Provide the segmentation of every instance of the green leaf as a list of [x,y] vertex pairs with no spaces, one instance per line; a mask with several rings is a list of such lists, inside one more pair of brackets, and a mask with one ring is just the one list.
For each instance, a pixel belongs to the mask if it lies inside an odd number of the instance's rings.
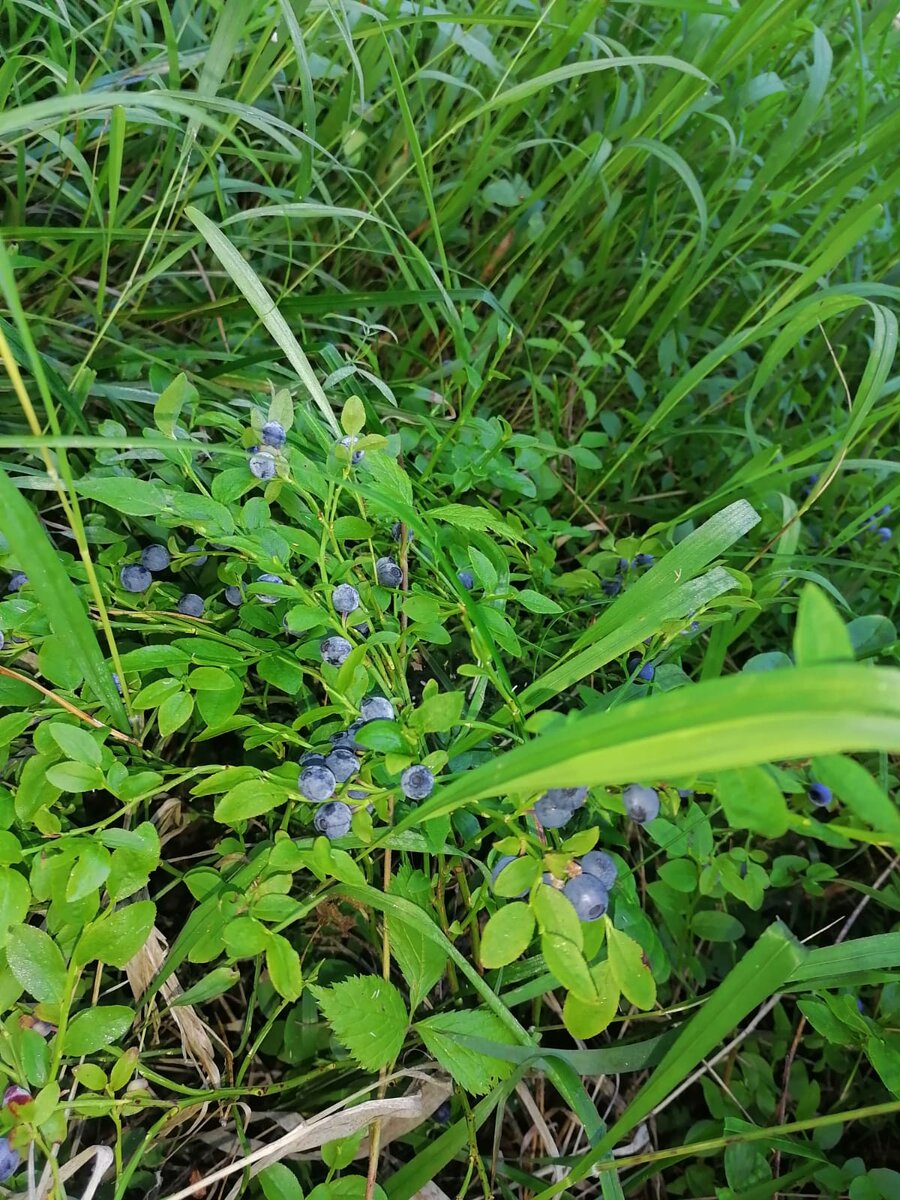
[[38,1001],[61,1003],[65,996],[66,984],[66,967],[61,951],[47,933],[33,926],[23,924],[11,927],[8,932],[6,951],[9,968],[22,987]]
[[534,590],[528,589],[522,589],[516,593],[514,598],[530,612],[541,614],[555,614],[563,611],[562,607],[555,601]]
[[365,425],[365,411],[361,399],[354,394],[345,402],[341,416],[341,426],[345,435],[352,436],[359,434]]
[[581,923],[573,906],[563,893],[550,885],[543,884],[536,889],[532,901],[532,906],[541,934],[550,933],[563,937],[570,942],[580,951],[583,946],[583,932]]
[[496,896],[516,898],[531,887],[541,871],[541,864],[535,859],[528,856],[521,856],[505,866],[500,872],[492,884],[492,889]]
[[814,1029],[831,1043],[836,1045],[847,1046],[852,1045],[859,1040],[856,1035],[834,1015],[827,1005],[818,1000],[810,999],[800,999],[798,1003],[798,1007]]
[[294,424],[294,409],[290,391],[286,388],[281,388],[274,395],[269,407],[267,418],[269,422],[278,422],[287,432]]
[[77,793],[95,790],[104,786],[104,777],[98,767],[87,765],[83,763],[66,761],[48,767],[46,774],[47,780],[55,787],[65,792]]
[[854,660],[854,651],[846,627],[831,601],[821,589],[811,582],[807,582],[802,590],[799,604],[793,644],[795,660],[798,666],[813,666],[817,664],[845,660]]
[[867,1055],[885,1087],[895,1096],[900,1096],[900,1038],[895,1034],[887,1034],[883,1037],[871,1036],[867,1044]]
[[427,1049],[462,1088],[473,1095],[487,1094],[498,1082],[508,1076],[514,1067],[510,1064],[470,1049],[457,1041],[457,1035],[480,1038],[501,1043],[510,1041],[510,1034],[494,1014],[482,1009],[469,1009],[439,1014],[416,1024],[415,1028]]
[[495,512],[486,508],[456,503],[452,503],[431,509],[428,514],[431,520],[441,521],[461,529],[492,533],[516,542],[524,540],[522,535],[506,522]]
[[274,301],[242,254],[211,220],[190,204],[184,211],[206,240],[228,274],[241,291],[258,317],[291,364],[336,437],[341,437],[341,431],[324,391],[309,362],[286,321],[279,311]]
[[222,937],[229,955],[234,958],[255,957],[266,949],[270,936],[268,929],[259,921],[248,915],[241,915],[230,921],[222,931]]
[[695,913],[691,923],[693,931],[696,936],[712,942],[726,942],[735,941],[745,934],[744,925],[736,918],[730,914],[716,910],[705,910]]
[[31,889],[25,876],[11,867],[0,865],[0,947],[5,946],[9,927],[22,923],[28,912],[31,899]]
[[[344,1175],[329,1182],[317,1185],[309,1194],[307,1200],[366,1200],[368,1193],[368,1185],[365,1177],[358,1175]],[[372,1200],[387,1200],[387,1195],[379,1185],[375,1184],[371,1194]]]
[[294,1001],[299,998],[303,990],[303,981],[299,954],[282,934],[270,934],[266,948],[266,964],[270,980],[277,993],[287,1000]]
[[167,437],[175,438],[177,422],[184,406],[192,404],[197,400],[198,392],[183,372],[178,374],[159,396],[154,406],[154,419],[157,429]]
[[63,1053],[69,1057],[79,1057],[93,1053],[105,1046],[112,1045],[125,1035],[130,1028],[134,1019],[134,1011],[126,1006],[110,1005],[95,1007],[80,1013],[75,1016],[66,1029],[63,1044]]
[[463,692],[446,692],[426,697],[411,714],[409,720],[410,725],[421,733],[440,732],[447,732],[459,723],[465,698]]
[[188,720],[193,712],[194,702],[193,698],[189,693],[182,691],[177,691],[164,700],[157,711],[157,722],[160,734],[166,738],[183,726]]
[[265,1200],[303,1200],[303,1192],[295,1175],[285,1163],[276,1162],[267,1166],[258,1173],[256,1180],[262,1190]]
[[760,767],[751,766],[717,773],[717,794],[731,827],[737,829],[748,829],[773,838],[783,836],[788,827],[789,813],[783,794],[771,776]]
[[517,901],[506,905],[490,917],[483,929],[480,948],[481,962],[485,968],[500,968],[516,960],[527,950],[534,932],[535,920],[533,913],[527,904]]
[[222,966],[214,969],[202,979],[183,992],[172,997],[169,1002],[171,1007],[186,1005],[200,1005],[225,993],[240,979],[240,971],[235,967],[226,967]]
[[0,529],[29,579],[29,583],[53,632],[67,644],[71,655],[91,689],[113,716],[120,729],[129,730],[129,722],[106,662],[101,653],[81,598],[65,571],[59,553],[19,490],[0,467]]
[[648,962],[641,946],[627,935],[619,930],[607,919],[606,925],[609,966],[612,978],[618,988],[631,1003],[645,1011],[652,1009],[656,1001],[656,985]]
[[596,995],[593,981],[581,948],[567,938],[555,933],[543,933],[541,939],[541,951],[547,967],[557,980],[572,993],[582,1000],[593,1001]]
[[152,929],[156,913],[156,906],[152,901],[144,900],[123,906],[87,926],[76,946],[74,956],[79,965],[97,961],[111,966],[124,967],[144,945]]
[[158,516],[169,507],[167,492],[157,484],[137,478],[120,476],[94,478],[86,476],[74,482],[78,494],[102,503],[123,514],[131,516]]
[[607,960],[591,968],[591,977],[595,995],[589,1000],[582,999],[571,992],[567,995],[563,1009],[563,1018],[567,1029],[575,1038],[588,1039],[596,1036],[605,1030],[616,1015],[620,992],[613,975],[611,964]]
[[354,976],[327,988],[316,987],[312,989],[325,1016],[339,1041],[365,1070],[376,1071],[393,1063],[401,1051],[409,1020],[407,1011],[398,989],[389,981],[373,976]]
[[284,803],[290,795],[284,785],[257,778],[239,783],[225,794],[216,804],[214,815],[216,820],[221,823],[232,825],[269,812]]
[[78,856],[66,884],[65,898],[68,903],[76,902],[102,886],[110,874],[112,858],[109,852],[103,846],[93,842],[85,842],[79,849]]
[[[449,958],[441,946],[426,936],[416,927],[404,921],[395,913],[389,910],[384,914],[391,951],[410,989],[410,1008],[412,1012],[443,975]],[[415,891],[416,877],[420,876],[425,885],[425,896],[430,886],[421,872],[413,872],[409,877],[395,876],[391,879],[390,892],[394,895],[399,895],[412,902],[417,902]],[[424,905],[420,905],[425,919],[432,920],[429,911]]]
[[48,727],[51,735],[69,759],[92,766],[99,766],[101,762],[101,749],[94,737],[86,731],[77,726],[53,721]]
[[830,788],[843,804],[859,818],[878,832],[896,836],[900,835],[900,812],[895,804],[865,768],[850,758],[836,755],[813,758],[812,773],[815,778]]

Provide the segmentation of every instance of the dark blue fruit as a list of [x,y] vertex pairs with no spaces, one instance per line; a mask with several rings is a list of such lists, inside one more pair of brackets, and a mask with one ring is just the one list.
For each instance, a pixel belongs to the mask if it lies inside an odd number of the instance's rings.
[[192,560],[190,565],[194,567],[202,567],[208,560],[208,555],[202,551],[200,547],[195,542],[186,549],[185,554],[191,556]]
[[161,572],[169,567],[171,560],[171,555],[166,546],[159,544],[152,544],[143,550],[141,556],[141,565],[151,572]]
[[323,766],[327,765],[325,756],[317,752],[310,751],[303,754],[299,761],[301,769],[314,765],[319,766]]
[[120,583],[124,590],[133,593],[142,593],[147,590],[152,582],[152,574],[146,567],[136,564],[123,566],[120,572]]
[[331,735],[330,740],[334,749],[346,749],[355,752],[364,752],[367,748],[356,740],[356,735],[366,722],[361,719],[357,719],[344,731]]
[[827,807],[832,803],[833,797],[831,789],[821,783],[812,781],[807,790],[807,795],[809,799],[814,805],[822,807]]
[[350,829],[352,818],[352,808],[339,800],[323,804],[317,811],[314,818],[315,829],[329,840],[346,836]]
[[331,770],[326,766],[312,764],[303,768],[299,773],[298,788],[302,795],[310,801],[321,802],[328,800],[334,793],[336,786],[336,779]]
[[[261,573],[257,579],[256,583],[266,583],[280,585],[284,583],[283,579],[275,574],[269,573]],[[278,596],[267,594],[261,594],[256,597],[261,604],[272,605],[278,602],[279,598]]]
[[2,650],[5,643],[5,637],[3,633],[2,629],[0,629],[0,650]]
[[606,913],[608,906],[608,893],[598,878],[589,874],[583,874],[569,880],[562,892],[572,904],[581,922],[592,922],[598,920]]
[[225,588],[224,597],[227,603],[234,607],[239,607],[243,602],[244,597],[241,588],[235,585],[230,585]]
[[376,695],[365,697],[360,706],[360,716],[364,723],[377,720],[394,720],[395,712],[391,703],[386,698]]
[[654,820],[659,815],[660,803],[658,794],[655,789],[633,784],[628,786],[623,790],[622,798],[626,813],[634,821],[641,824]]
[[634,565],[637,567],[642,567],[651,566],[655,561],[655,557],[653,554],[645,553],[639,553],[634,560]]
[[466,590],[472,590],[474,587],[474,579],[473,575],[470,571],[463,569],[456,574],[459,581]]
[[205,603],[202,597],[194,593],[186,593],[181,596],[176,605],[177,611],[183,615],[197,618],[202,617],[204,611]]
[[439,1124],[445,1125],[449,1122],[451,1115],[451,1107],[450,1103],[447,1099],[437,1107],[432,1115],[432,1119]]
[[248,462],[249,470],[253,476],[262,481],[268,481],[274,479],[276,472],[276,468],[275,459],[269,454],[260,452],[250,456]]
[[407,798],[416,801],[424,800],[432,793],[435,782],[433,774],[430,769],[422,765],[415,765],[406,769],[401,776],[400,786],[402,791]]
[[569,807],[573,811],[584,806],[589,791],[587,787],[574,787],[572,788],[553,788],[544,793],[542,800],[559,807]]
[[21,1161],[19,1153],[11,1146],[8,1137],[0,1137],[0,1183],[6,1182],[17,1170]]
[[883,526],[876,529],[876,535],[882,543],[886,543],[890,541],[892,536],[892,531],[889,527]]
[[543,797],[535,803],[533,810],[534,815],[544,828],[561,828],[573,817],[575,809],[571,807],[555,805],[549,802]]
[[323,640],[320,644],[320,650],[323,660],[333,666],[339,666],[347,659],[353,648],[348,640],[340,636],[333,636]]
[[587,874],[596,878],[608,892],[611,889],[617,878],[618,870],[615,862],[609,855],[601,851],[589,851],[579,861],[579,865],[583,874]]
[[[400,542],[402,538],[402,531],[403,527],[401,522],[397,521],[392,524],[391,531],[391,537],[394,542]],[[409,543],[415,538],[414,531],[407,527],[406,530],[406,538]]]
[[375,565],[377,582],[382,586],[388,588],[397,588],[402,584],[403,574],[398,564],[389,557],[385,556],[378,559]]
[[350,749],[342,747],[337,747],[326,758],[326,765],[335,777],[338,783],[344,783],[355,775],[359,769],[359,761]]
[[628,655],[626,666],[629,675],[634,675],[636,672],[636,679],[647,682],[652,681],[655,673],[655,665],[651,662],[644,662],[639,652],[633,652]]
[[359,440],[358,436],[349,435],[341,439],[340,444],[345,447],[351,452],[350,457],[351,465],[356,466],[364,458],[365,450],[354,450],[353,448]]
[[286,432],[283,426],[277,421],[269,421],[262,427],[261,437],[262,443],[276,449],[280,449],[284,446],[286,439]]
[[349,584],[343,583],[334,588],[332,594],[332,604],[336,611],[347,616],[360,606],[360,596],[356,588]]
[[7,585],[7,592],[11,594],[19,591],[21,587],[28,584],[28,576],[23,572],[16,572],[11,575]]
[[601,582],[601,588],[605,595],[610,597],[614,597],[620,593],[622,589],[622,582],[618,579],[606,579]]

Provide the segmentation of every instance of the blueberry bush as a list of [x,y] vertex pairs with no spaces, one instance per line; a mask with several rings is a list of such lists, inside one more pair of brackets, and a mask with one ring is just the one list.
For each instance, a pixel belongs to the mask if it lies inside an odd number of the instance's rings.
[[891,5],[782,0],[452,5],[260,3],[85,5],[4,4],[0,360],[0,1186],[12,1195],[302,1200],[796,1195],[875,1200],[900,1196],[900,854],[896,508],[897,91],[900,33]]

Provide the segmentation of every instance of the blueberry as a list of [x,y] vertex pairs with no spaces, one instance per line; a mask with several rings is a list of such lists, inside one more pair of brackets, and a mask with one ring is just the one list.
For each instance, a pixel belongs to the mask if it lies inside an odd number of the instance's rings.
[[807,790],[807,795],[809,799],[814,805],[822,807],[828,807],[832,802],[833,797],[831,789],[821,783],[813,781],[809,786]]
[[286,432],[283,426],[277,421],[269,421],[262,427],[261,437],[262,443],[276,449],[280,449],[284,446],[286,439]]
[[3,1183],[11,1177],[17,1170],[20,1162],[20,1154],[11,1146],[8,1137],[0,1137],[0,1183]]
[[432,793],[435,782],[433,774],[430,769],[422,765],[415,765],[406,769],[401,776],[400,786],[403,793],[407,798],[416,801],[424,800]]
[[317,809],[314,819],[314,825],[316,830],[330,840],[344,836],[350,831],[352,816],[352,809],[346,804],[340,801],[333,801],[322,805]]
[[225,601],[230,605],[234,607],[239,607],[243,602],[244,597],[241,588],[235,585],[230,585],[225,588],[224,595]]
[[17,592],[25,585],[29,583],[28,576],[23,572],[15,572],[10,578],[7,587],[7,592],[11,594]]
[[890,541],[892,536],[892,531],[889,527],[883,526],[876,529],[875,533],[881,542],[886,543]]
[[330,740],[334,749],[343,749],[355,752],[364,752],[367,748],[356,740],[356,735],[366,722],[357,718],[347,729],[336,734],[331,735]]
[[276,465],[274,460],[270,454],[260,452],[251,455],[248,461],[248,466],[252,475],[258,479],[264,481],[272,480],[275,476],[276,472]]
[[332,594],[332,604],[336,611],[342,614],[347,615],[355,611],[360,606],[360,596],[356,588],[349,584],[343,583],[334,588]]
[[364,638],[370,635],[371,629],[368,623],[363,622],[352,627],[354,631]]
[[170,565],[171,555],[166,546],[159,544],[153,544],[146,547],[141,554],[141,565],[151,572],[162,572]]
[[628,559],[620,557],[617,563],[617,571],[620,573],[627,571],[631,565]]
[[[394,542],[400,542],[402,537],[402,523],[398,521],[392,524],[391,531],[391,537]],[[406,529],[406,538],[409,543],[414,539],[415,535],[413,530],[408,527]]]
[[350,459],[352,466],[355,466],[364,458],[365,450],[352,450],[353,446],[360,440],[357,436],[348,435],[341,439],[340,444],[345,447],[351,452]]
[[[257,579],[256,583],[269,583],[279,585],[283,584],[283,579],[275,574],[269,573],[261,573]],[[256,597],[261,604],[272,605],[278,602],[279,597],[267,594],[261,594]]]
[[124,590],[133,593],[142,593],[147,590],[152,582],[152,574],[146,567],[136,564],[124,566],[120,572],[120,583]]
[[587,797],[588,787],[578,787],[574,788],[551,788],[540,799],[554,807],[567,807],[573,812],[577,809],[583,807]]
[[589,874],[583,874],[570,879],[562,892],[572,904],[581,922],[592,922],[598,920],[606,913],[608,906],[608,891],[597,877]]
[[403,577],[402,571],[398,564],[390,558],[385,556],[378,559],[375,565],[377,582],[382,586],[388,588],[396,588],[401,585]]
[[348,789],[347,794],[348,798],[358,801],[367,801],[369,793],[367,791],[359,789]]
[[472,573],[467,570],[460,570],[457,574],[457,578],[464,588],[471,591],[474,587],[474,578]]
[[359,761],[356,756],[351,750],[343,747],[337,747],[327,756],[326,765],[331,771],[338,783],[344,783],[355,775],[359,769]]
[[653,679],[655,672],[655,665],[651,662],[645,663],[639,652],[632,652],[627,659],[626,668],[629,675],[634,675],[636,671],[636,679],[648,682]]
[[865,1007],[863,1000],[860,998],[856,998],[856,1004],[857,1008],[860,1013],[864,1013]]
[[181,596],[176,605],[177,611],[183,615],[198,618],[203,616],[205,603],[202,597],[194,593],[186,593]]
[[655,561],[655,557],[653,554],[645,553],[639,553],[634,560],[634,565],[637,567],[642,567],[651,566]]
[[614,597],[620,593],[622,589],[622,584],[620,580],[616,579],[606,579],[601,582],[601,588],[605,595],[610,597]]
[[623,789],[622,798],[626,813],[635,822],[644,824],[655,819],[659,815],[660,803],[658,794],[655,789],[632,784]]
[[306,799],[316,802],[320,802],[328,800],[334,792],[336,787],[336,780],[334,774],[328,767],[323,765],[312,764],[302,768],[299,774],[298,788],[301,793]]
[[878,511],[876,515],[879,516],[888,516],[891,512],[891,505],[883,505]]
[[326,757],[318,752],[310,751],[303,754],[299,761],[301,769],[311,765],[322,766],[326,766]]
[[2,650],[5,643],[5,637],[3,633],[2,629],[0,629],[0,650]]
[[191,565],[195,567],[202,567],[208,560],[208,555],[202,552],[200,547],[196,543],[192,543],[187,549],[185,553],[192,556],[192,561]]
[[573,806],[554,804],[545,797],[541,797],[535,804],[533,810],[534,815],[544,828],[560,828],[570,821],[575,811]]
[[320,650],[323,660],[333,666],[339,666],[347,659],[353,648],[348,640],[339,636],[332,636],[320,642]]
[[[491,883],[495,884],[499,876],[506,866],[517,860],[514,856],[508,855],[503,855],[494,866],[491,872]],[[517,895],[520,897],[526,895],[529,890],[527,886]]]
[[431,1118],[438,1124],[446,1125],[449,1121],[451,1117],[451,1106],[449,1100],[444,1100],[434,1111]]
[[394,720],[395,712],[391,703],[383,697],[376,695],[372,695],[363,700],[360,707],[360,714],[364,723],[377,720]]
[[583,856],[579,862],[582,873],[595,877],[607,891],[611,889],[617,877],[618,869],[613,859],[603,851],[590,851]]

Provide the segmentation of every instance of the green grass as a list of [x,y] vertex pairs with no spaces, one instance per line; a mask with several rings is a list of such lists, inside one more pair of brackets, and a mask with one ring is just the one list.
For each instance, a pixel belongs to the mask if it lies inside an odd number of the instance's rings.
[[[900,499],[896,446],[898,33],[892,5],[783,0],[447,5],[260,3],[84,5],[4,5],[0,77],[0,587],[17,570],[30,581],[0,603],[0,1082],[27,1087],[35,1102],[1,1110],[0,1131],[23,1156],[12,1187],[26,1188],[29,1153],[61,1197],[66,1163],[85,1146],[113,1149],[99,1196],[175,1195],[195,1181],[268,1200],[442,1196],[753,1196],[889,1197],[900,1183],[891,1130],[900,1101],[896,757],[900,750],[897,536],[880,537]],[[346,839],[317,839],[296,760],[348,726],[371,691],[391,697],[398,719],[364,727],[360,802]],[[620,869],[607,917],[583,926],[543,872],[565,881],[596,842]],[[540,830],[528,813],[544,788],[583,786],[592,794],[564,831]],[[245,465],[266,416],[289,428],[276,479],[260,485]],[[150,543],[167,543],[173,564],[142,596],[122,591],[118,573]],[[259,1154],[285,1134],[274,1113],[328,1120],[301,1144],[306,1158]],[[621,786],[636,780],[659,789],[662,815],[643,828],[626,819]],[[359,587],[368,633],[343,627],[328,598],[341,581]],[[399,775],[418,761],[439,781],[421,806],[402,798]],[[374,562],[394,554],[405,574],[398,593],[374,586]],[[320,640],[346,632],[354,649],[340,668],[321,663]],[[204,596],[200,621],[176,611],[182,592]],[[828,810],[806,799],[811,779],[834,791]],[[409,1124],[398,1134],[390,1117],[408,1090]],[[335,441],[358,435],[359,466]],[[519,860],[491,885],[499,854]],[[66,1191],[86,1195],[86,1167]]]

